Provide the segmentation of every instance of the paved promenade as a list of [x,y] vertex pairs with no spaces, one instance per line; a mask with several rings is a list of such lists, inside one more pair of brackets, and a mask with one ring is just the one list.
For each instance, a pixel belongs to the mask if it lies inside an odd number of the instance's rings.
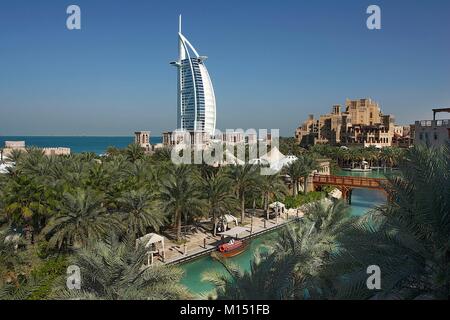
[[[217,245],[220,241],[222,237],[218,236],[214,237],[211,233],[204,231],[198,231],[185,236],[186,244],[177,244],[165,237],[165,261],[162,261],[161,256],[154,260],[156,264],[174,264],[186,261],[216,250]],[[299,218],[303,217],[303,212],[291,209],[289,210],[278,218],[267,220],[261,217],[253,217],[247,216],[244,225],[240,225],[247,228],[250,230],[239,235],[239,238],[247,238],[257,236],[272,231],[285,225]]]

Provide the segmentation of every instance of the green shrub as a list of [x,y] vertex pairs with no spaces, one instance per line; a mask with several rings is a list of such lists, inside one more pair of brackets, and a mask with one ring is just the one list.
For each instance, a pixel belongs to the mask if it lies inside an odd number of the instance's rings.
[[38,280],[40,284],[36,291],[35,289],[29,298],[31,300],[42,300],[48,298],[51,292],[54,285],[55,280],[61,277],[66,271],[68,264],[67,260],[63,256],[58,258],[51,258],[47,260],[42,264],[37,267],[31,271],[31,277]]
[[313,191],[315,192],[310,192],[305,195],[301,194],[298,195],[294,197],[292,196],[286,196],[284,202],[287,208],[297,208],[304,204],[312,202],[317,201],[324,198],[326,196],[326,192],[322,191]]

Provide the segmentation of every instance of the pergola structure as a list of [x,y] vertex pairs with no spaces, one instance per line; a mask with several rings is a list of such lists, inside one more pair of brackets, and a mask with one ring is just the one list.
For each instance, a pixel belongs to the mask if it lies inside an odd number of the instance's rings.
[[[164,237],[159,235],[155,233],[149,233],[140,238],[139,237],[136,241],[136,246],[140,245],[138,244],[143,244],[146,249],[150,249],[146,252],[147,256],[147,264],[152,266],[153,262],[153,253],[157,253],[161,255],[163,259],[163,261],[165,260],[165,256]],[[159,243],[160,243],[162,247],[162,256],[159,249],[153,250],[152,250]]]
[[227,231],[219,233],[218,234],[222,236],[223,239],[225,236],[238,238],[239,234],[246,232],[250,232],[249,228],[237,226]]
[[450,108],[440,108],[436,109],[432,109],[433,113],[433,120],[436,120],[436,113],[438,113],[445,112],[450,113]]

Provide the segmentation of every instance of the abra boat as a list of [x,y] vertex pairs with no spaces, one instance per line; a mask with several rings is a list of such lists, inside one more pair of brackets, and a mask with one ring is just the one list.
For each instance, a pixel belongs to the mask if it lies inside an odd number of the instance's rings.
[[353,162],[350,168],[344,168],[342,169],[346,171],[357,172],[371,172],[372,170],[372,168],[370,168],[369,163],[366,161],[360,161],[362,162],[358,163]]
[[245,241],[237,239],[239,234],[246,232],[249,232],[249,229],[244,227],[235,227],[227,231],[218,234],[222,235],[222,241],[226,237],[232,238],[227,242],[218,245],[217,250],[219,254],[226,258],[233,257],[243,252],[247,248],[247,244]]
[[218,246],[218,251],[222,256],[227,258],[236,256],[243,252],[244,252],[247,247],[247,243],[243,241],[239,240],[234,240],[234,241],[222,244]]

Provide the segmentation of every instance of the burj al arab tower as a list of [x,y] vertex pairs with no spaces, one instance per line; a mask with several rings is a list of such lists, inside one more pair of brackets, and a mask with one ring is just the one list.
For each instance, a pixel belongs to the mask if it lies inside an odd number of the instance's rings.
[[206,56],[200,56],[196,50],[182,33],[181,26],[181,14],[179,17],[179,30],[178,34],[179,46],[179,59],[170,63],[178,68],[178,94],[177,117],[177,129],[192,132],[203,132],[207,134],[213,135],[215,130],[216,122],[216,101],[213,86],[207,69],[205,65]]

